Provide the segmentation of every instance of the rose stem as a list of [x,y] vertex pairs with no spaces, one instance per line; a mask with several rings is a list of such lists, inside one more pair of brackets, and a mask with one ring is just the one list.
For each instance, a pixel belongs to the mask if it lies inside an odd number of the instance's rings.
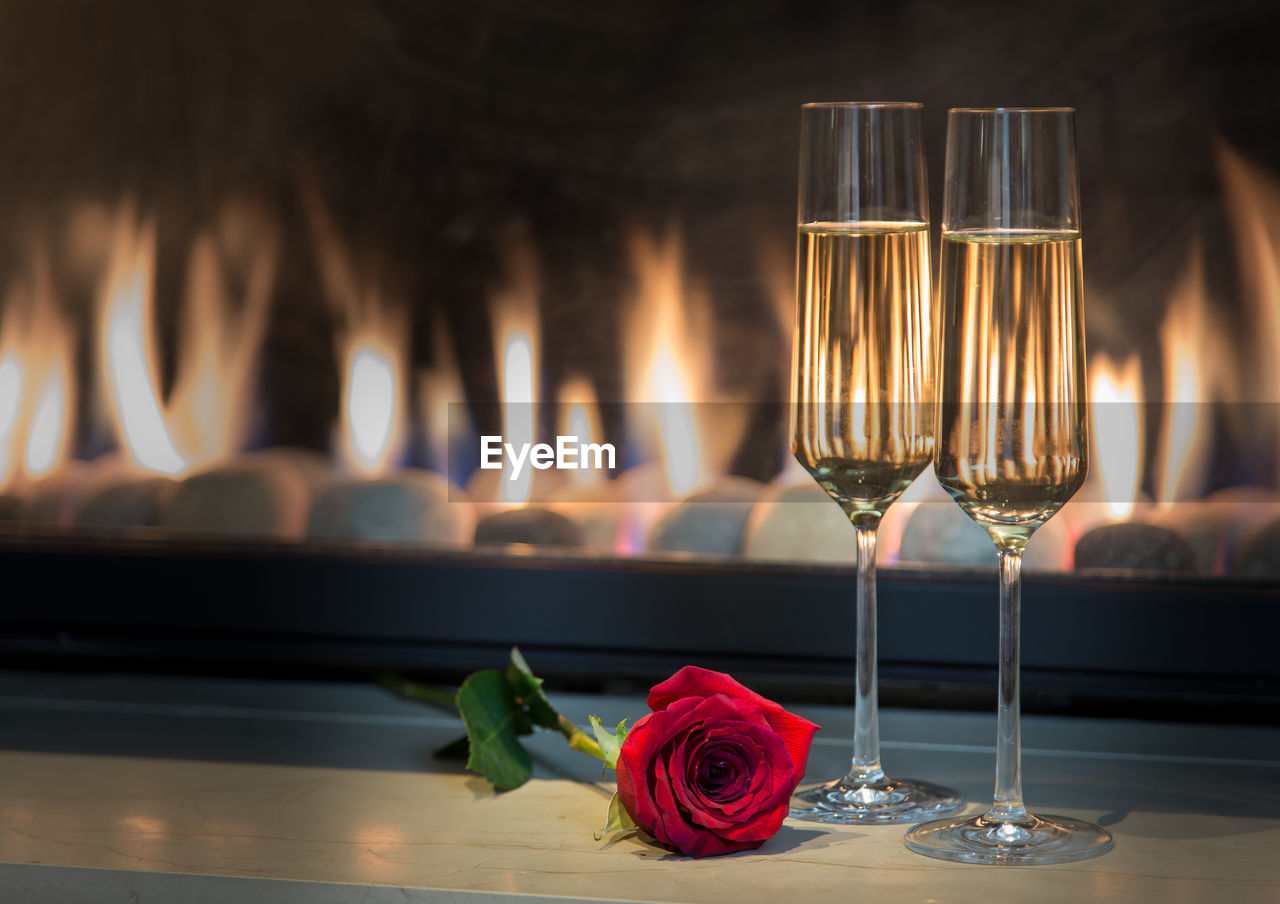
[[557,726],[561,733],[567,738],[570,748],[593,756],[604,761],[606,758],[598,743],[591,736],[562,714],[557,714]]

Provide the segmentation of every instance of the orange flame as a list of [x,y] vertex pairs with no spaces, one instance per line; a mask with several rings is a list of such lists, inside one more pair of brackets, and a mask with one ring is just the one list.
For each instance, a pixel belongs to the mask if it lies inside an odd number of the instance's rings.
[[16,462],[13,447],[17,434],[17,425],[23,394],[23,369],[16,350],[8,338],[13,332],[7,322],[0,329],[0,341],[4,341],[4,347],[0,347],[0,488],[8,484],[15,469]]
[[[508,283],[492,297],[490,307],[496,370],[499,376],[503,440],[515,446],[537,442],[537,423],[536,410],[540,353],[540,333],[537,308],[538,278],[537,264],[531,248],[525,243],[516,243],[508,253]],[[509,505],[524,505],[532,493],[533,469],[525,466],[513,480],[513,466],[509,457],[504,456],[504,464],[498,481],[497,502]]]
[[258,239],[239,263],[245,268],[244,296],[234,301],[227,285],[217,242],[212,234],[200,235],[193,244],[189,264],[177,378],[166,410],[176,445],[193,468],[227,460],[247,446],[252,398],[257,376],[258,355],[265,332],[276,259],[273,233],[261,225],[253,210],[232,208],[224,214],[224,231],[253,234]]
[[339,319],[334,334],[340,370],[340,418],[335,426],[334,447],[343,466],[353,473],[366,478],[384,475],[399,463],[406,440],[407,407],[405,398],[407,350],[406,315],[403,306],[388,301],[381,292],[361,280],[349,249],[340,238],[336,226],[315,190],[302,193],[320,262],[322,285]]
[[65,460],[68,450],[71,384],[68,361],[53,361],[44,388],[37,397],[28,434],[23,463],[24,475],[30,479],[39,479],[52,472],[61,461]]
[[155,224],[136,226],[128,212],[117,217],[108,269],[99,298],[99,364],[103,373],[99,385],[103,388],[126,463],[132,470],[177,475],[187,471],[188,463],[177,451],[165,420],[159,387],[156,345],[153,334],[154,323],[152,278],[155,258]]
[[630,420],[629,431],[641,453],[660,460],[671,496],[677,498],[703,486],[724,470],[744,427],[740,412],[715,409],[716,423],[708,423],[714,410],[698,404],[717,401],[712,366],[715,356],[709,299],[703,291],[685,286],[680,238],[674,230],[662,243],[639,231],[633,235],[630,246],[639,284],[637,296],[625,321],[624,346],[626,389]]
[[399,343],[389,335],[390,331],[367,325],[362,329],[354,329],[342,339],[343,364],[341,384],[342,420],[338,444],[343,464],[353,472],[365,477],[378,476],[388,471],[400,454],[403,443],[404,403],[401,395],[403,354]]
[[[595,391],[591,383],[584,377],[575,377],[565,382],[561,387],[558,400],[559,414],[558,435],[576,437],[579,443],[598,443],[602,441],[603,433]],[[604,475],[598,470],[586,468],[567,471],[569,485],[574,489],[580,490],[600,485],[604,480]]]
[[6,299],[4,318],[0,325],[0,490],[15,480],[30,481],[45,477],[67,459],[74,403],[71,364],[73,349],[72,333],[60,313],[53,295],[46,261],[40,256],[29,283],[14,288]]
[[238,310],[224,284],[221,255],[212,236],[201,236],[193,245],[181,326],[182,337],[173,391],[167,401],[161,392],[154,324],[155,223],[138,223],[127,206],[117,216],[112,230],[110,256],[98,299],[98,361],[109,414],[126,464],[129,470],[178,476],[195,467],[223,461],[243,448],[250,420],[257,356],[265,329],[266,313],[274,271],[274,246],[268,241],[260,242],[247,263],[246,291]]
[[[1245,366],[1249,367],[1250,379],[1243,384],[1249,388],[1249,401],[1264,403],[1274,412],[1280,399],[1280,293],[1280,179],[1247,161],[1221,141],[1217,145],[1219,167],[1229,204],[1246,305],[1253,328],[1254,347],[1245,349]],[[1274,431],[1279,427],[1274,416],[1268,426]],[[1273,460],[1280,463],[1280,456],[1272,451]]]
[[1154,467],[1154,490],[1156,501],[1161,507],[1199,497],[1205,488],[1212,435],[1209,403],[1231,395],[1231,374],[1221,369],[1212,377],[1203,363],[1231,360],[1228,342],[1211,314],[1204,282],[1202,258],[1198,243],[1193,243],[1188,266],[1175,287],[1159,334],[1163,360],[1164,416]]
[[1248,162],[1220,140],[1217,144],[1218,163],[1232,221],[1247,307],[1257,340],[1250,363],[1258,378],[1247,382],[1257,402],[1280,402],[1280,359],[1275,352],[1280,346],[1280,179]]
[[1144,437],[1143,398],[1140,360],[1136,354],[1131,355],[1121,364],[1117,364],[1106,354],[1097,354],[1090,363],[1092,438],[1091,449],[1093,457],[1089,476],[1099,484],[1106,513],[1111,520],[1123,520],[1130,516],[1139,497],[1144,463]]

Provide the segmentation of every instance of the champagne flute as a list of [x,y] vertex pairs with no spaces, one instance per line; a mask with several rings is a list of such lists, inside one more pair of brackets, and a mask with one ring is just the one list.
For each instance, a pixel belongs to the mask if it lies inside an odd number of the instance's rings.
[[1101,855],[1114,845],[1110,833],[1097,826],[1067,817],[1029,814],[1022,799],[1020,764],[1019,639],[1021,556],[1032,533],[1060,509],[1085,480],[1088,452],[1082,288],[1073,109],[1033,109],[952,109],[948,121],[941,269],[941,339],[936,472],[939,481],[961,508],[989,533],[999,552],[1000,578],[998,735],[994,803],[982,816],[936,819],[908,831],[905,841],[910,849],[938,859],[991,864],[1061,863]]
[[857,550],[856,687],[854,747],[851,770],[845,777],[798,792],[789,811],[794,818],[830,823],[895,823],[916,821],[958,809],[959,793],[930,783],[888,779],[880,763],[877,697],[875,565],[876,530],[888,507],[930,463],[933,446],[933,361],[927,193],[919,103],[827,103],[802,107],[798,234],[798,302],[793,354],[792,395],[792,450],[801,464],[842,508],[854,524]]

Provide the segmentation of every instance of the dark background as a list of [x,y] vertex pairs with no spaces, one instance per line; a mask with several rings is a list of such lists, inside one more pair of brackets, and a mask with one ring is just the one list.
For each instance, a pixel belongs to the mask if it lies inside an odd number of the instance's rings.
[[[337,403],[333,310],[325,303],[304,195],[327,205],[365,283],[411,305],[415,364],[430,365],[434,314],[445,314],[471,402],[496,400],[486,301],[506,278],[504,253],[524,241],[539,260],[545,397],[566,373],[592,372],[604,400],[620,400],[619,313],[635,284],[625,242],[631,229],[682,230],[688,276],[707,287],[717,315],[716,359],[722,384],[754,399],[778,399],[790,349],[763,277],[768,260],[792,256],[799,104],[816,100],[923,100],[935,214],[940,209],[945,110],[954,105],[1074,105],[1078,111],[1090,347],[1121,352],[1141,346],[1149,380],[1158,372],[1154,335],[1193,238],[1206,249],[1210,289],[1225,322],[1246,335],[1231,235],[1213,155],[1218,135],[1271,172],[1280,172],[1280,13],[1272,3],[763,2],[632,3],[414,2],[0,1],[0,289],[29,266],[33,243],[49,246],[61,303],[82,320],[82,363],[87,363],[93,284],[66,238],[84,202],[112,206],[133,195],[160,226],[161,333],[172,337],[190,240],[230,200],[249,201],[277,221],[283,243],[261,389],[267,415],[259,442],[327,448]],[[12,582],[4,647],[10,663],[124,662],[168,668],[364,668],[371,664],[463,670],[499,662],[508,643],[524,643],[550,673],[600,675],[624,662],[637,683],[662,676],[683,643],[711,657],[704,664],[821,679],[846,692],[851,646],[836,630],[821,630],[822,650],[795,636],[785,659],[772,618],[782,598],[801,627],[847,615],[847,572],[605,563],[560,566],[516,559],[383,562],[362,550],[125,548],[113,538],[97,547],[49,550],[20,538],[0,549]],[[1172,579],[1141,587],[1035,578],[1028,589],[1061,603],[1027,608],[1027,684],[1053,696],[1058,672],[1073,673],[1065,695],[1120,693],[1176,673],[1164,700],[1185,718],[1199,688],[1202,715],[1230,697],[1257,720],[1275,712],[1274,670],[1265,628],[1272,592],[1266,585]],[[952,680],[945,667],[982,672],[955,683],[990,693],[995,598],[991,574],[947,582],[937,576],[886,575],[882,682],[925,695]],[[116,584],[149,587],[139,603],[104,608],[93,591]],[[576,610],[536,610],[520,595],[533,587],[549,599],[569,586]],[[942,652],[913,644],[921,624]],[[1207,692],[1209,672],[1229,688]],[[673,627],[694,616],[698,631]]]
[[[934,212],[939,211],[945,111],[949,106],[1063,104],[1078,107],[1091,347],[1124,351],[1154,332],[1193,235],[1205,244],[1213,295],[1238,330],[1234,258],[1212,153],[1217,134],[1267,169],[1280,170],[1280,67],[1274,63],[1280,14],[1272,3],[765,2],[627,3],[376,0],[372,2],[75,0],[0,3],[0,273],[19,273],[35,235],[45,238],[58,262],[70,210],[85,199],[112,204],[133,193],[160,228],[159,295],[170,313],[180,292],[191,237],[229,199],[250,198],[280,222],[284,242],[262,385],[268,417],[259,441],[326,448],[337,403],[331,312],[324,304],[300,193],[312,189],[330,209],[366,283],[412,305],[415,362],[429,364],[433,310],[446,313],[471,401],[496,399],[485,300],[504,279],[504,251],[520,240],[532,246],[539,262],[546,398],[569,372],[591,372],[604,399],[619,399],[618,312],[634,282],[625,242],[631,228],[682,230],[689,276],[707,286],[717,314],[718,372],[725,387],[762,400],[781,396],[789,348],[771,308],[761,260],[791,253],[799,103],[812,100],[919,100],[925,102]],[[63,303],[84,315],[92,292],[65,266],[55,268]]]

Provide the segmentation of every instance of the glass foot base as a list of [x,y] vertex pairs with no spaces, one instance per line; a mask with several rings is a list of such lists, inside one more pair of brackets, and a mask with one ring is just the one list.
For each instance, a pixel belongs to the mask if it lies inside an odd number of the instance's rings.
[[1115,845],[1111,834],[1101,827],[1072,818],[1045,814],[1041,816],[1030,815],[1013,823],[990,820],[984,815],[975,817],[939,819],[915,827],[906,833],[905,842],[908,848],[926,856],[951,861],[986,864],[1053,864],[1087,859],[1106,853]]
[[887,824],[916,822],[956,811],[963,803],[962,795],[957,791],[931,783],[883,778],[874,782],[860,781],[850,775],[840,779],[797,792],[792,798],[789,816],[798,820],[835,824]]

